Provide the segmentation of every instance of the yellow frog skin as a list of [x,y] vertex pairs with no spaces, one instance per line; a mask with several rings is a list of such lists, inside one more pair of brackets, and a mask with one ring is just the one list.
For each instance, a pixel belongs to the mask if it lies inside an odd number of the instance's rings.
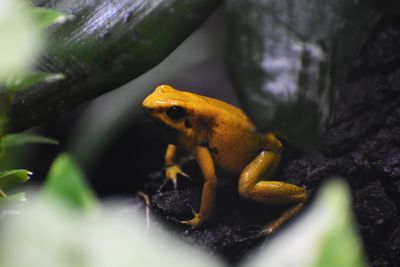
[[229,173],[233,177],[238,178],[238,190],[241,197],[262,203],[275,204],[284,204],[291,203],[296,204],[262,231],[266,234],[270,234],[301,210],[308,197],[307,191],[301,187],[291,184],[278,181],[266,181],[274,172],[280,161],[282,146],[281,142],[272,134],[261,134],[257,132],[255,126],[242,110],[222,101],[188,92],[177,90],[167,85],[160,85],[143,102],[143,108],[146,115],[166,129],[169,144],[165,154],[166,178],[176,184],[178,174],[188,176],[182,171],[178,157],[178,150],[183,149],[191,153],[198,164],[204,177],[204,181],[199,212],[194,214],[193,219],[181,222],[194,226],[198,226],[209,218],[213,209],[219,172]]

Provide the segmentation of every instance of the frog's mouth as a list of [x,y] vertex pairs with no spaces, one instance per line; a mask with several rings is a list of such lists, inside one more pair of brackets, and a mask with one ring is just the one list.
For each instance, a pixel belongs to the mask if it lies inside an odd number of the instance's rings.
[[179,133],[179,131],[172,127],[159,120],[155,119],[153,119],[153,121],[166,131],[170,132],[174,132]]
[[160,125],[163,131],[164,138],[170,143],[173,144],[178,145],[179,141],[178,141],[181,134],[178,130],[170,126],[158,121],[155,122],[159,125]]
[[165,137],[167,141],[171,142],[175,142],[175,141],[181,133],[181,132],[174,128],[157,119],[153,119],[154,122],[160,126],[163,130],[164,137]]

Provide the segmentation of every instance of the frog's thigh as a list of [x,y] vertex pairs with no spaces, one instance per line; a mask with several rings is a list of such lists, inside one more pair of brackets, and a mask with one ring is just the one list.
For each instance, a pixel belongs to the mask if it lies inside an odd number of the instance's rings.
[[239,179],[239,192],[242,197],[264,203],[298,203],[274,221],[267,226],[264,230],[260,232],[261,235],[270,234],[295,215],[303,208],[305,202],[308,198],[308,194],[306,190],[298,186],[286,183],[275,181],[260,181],[263,175],[271,175],[275,169],[279,162],[280,158],[279,152],[267,151],[263,151],[250,163],[246,167],[242,172]]
[[264,203],[290,203],[303,202],[307,200],[308,194],[306,190],[298,186],[292,184],[276,181],[260,181],[264,174],[271,174],[278,164],[280,157],[279,152],[267,151],[262,151],[253,161],[248,164],[242,172],[239,179],[239,193],[242,197]]

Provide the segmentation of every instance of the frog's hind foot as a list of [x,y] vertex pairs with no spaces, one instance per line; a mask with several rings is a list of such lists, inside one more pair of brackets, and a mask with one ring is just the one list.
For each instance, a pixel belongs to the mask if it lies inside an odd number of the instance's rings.
[[254,230],[249,232],[247,236],[240,239],[237,242],[241,243],[244,242],[252,241],[260,239],[269,237],[272,232],[268,231],[267,228],[263,228],[263,229]]
[[249,236],[239,240],[239,242],[243,242],[245,241],[267,237],[273,234],[284,224],[293,217],[301,210],[303,209],[304,205],[304,203],[300,203],[295,205],[295,206],[288,210],[282,215],[278,218],[270,223],[265,227],[263,229],[252,231],[250,232]]
[[245,242],[250,240],[254,240],[268,237],[274,233],[276,232],[276,230],[280,227],[275,227],[274,222],[267,225],[267,226],[261,229],[250,231],[249,230],[249,235],[239,240],[238,242]]
[[303,203],[298,203],[293,207],[288,210],[278,218],[266,226],[267,227],[263,230],[261,231],[268,235],[273,233],[289,220],[292,218],[303,209],[305,204]]

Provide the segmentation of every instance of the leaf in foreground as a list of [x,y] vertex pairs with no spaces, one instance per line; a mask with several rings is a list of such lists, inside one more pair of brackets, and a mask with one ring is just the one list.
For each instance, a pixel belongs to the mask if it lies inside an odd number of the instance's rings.
[[30,16],[29,11],[30,7],[27,3],[27,1],[15,0],[1,0],[0,5],[0,84],[4,82],[11,75],[25,71],[32,65],[36,58],[42,47],[41,33],[35,20]]
[[30,171],[23,169],[17,169],[19,170],[14,170],[0,171],[0,189],[5,191],[10,189],[16,186],[17,185],[24,183],[29,180],[30,176],[32,173]]
[[47,194],[52,195],[60,199],[64,203],[68,204],[73,207],[83,210],[93,210],[97,205],[97,201],[95,196],[86,183],[86,178],[82,171],[70,156],[66,154],[61,154],[56,158],[51,167],[44,186],[44,193]]
[[30,12],[32,16],[41,28],[45,28],[54,24],[60,24],[73,19],[75,17],[72,15],[65,14],[54,9],[45,8],[37,7],[33,7],[35,8],[31,8]]
[[4,216],[4,214],[3,214],[7,209],[7,207],[17,203],[26,202],[26,194],[24,193],[16,193],[18,194],[9,195],[5,197],[1,197],[0,200],[0,210],[2,214],[0,214],[0,218],[1,220]]
[[7,216],[0,225],[0,267],[19,267],[23,266],[38,267],[106,267],[114,266],[119,267],[153,267],[157,266],[168,267],[220,267],[225,266],[201,248],[181,242],[170,235],[157,229],[153,229],[146,236],[146,222],[140,218],[115,210],[127,209],[121,205],[115,205],[103,210],[103,213],[96,213],[90,216],[64,205],[59,205],[58,199],[53,196],[41,198],[32,201],[23,207],[19,216]]
[[56,145],[59,143],[57,140],[46,137],[40,135],[25,133],[20,133],[18,134],[9,134],[3,137],[0,142],[0,149],[3,150],[10,148],[10,147],[23,145],[30,144],[49,144]]

